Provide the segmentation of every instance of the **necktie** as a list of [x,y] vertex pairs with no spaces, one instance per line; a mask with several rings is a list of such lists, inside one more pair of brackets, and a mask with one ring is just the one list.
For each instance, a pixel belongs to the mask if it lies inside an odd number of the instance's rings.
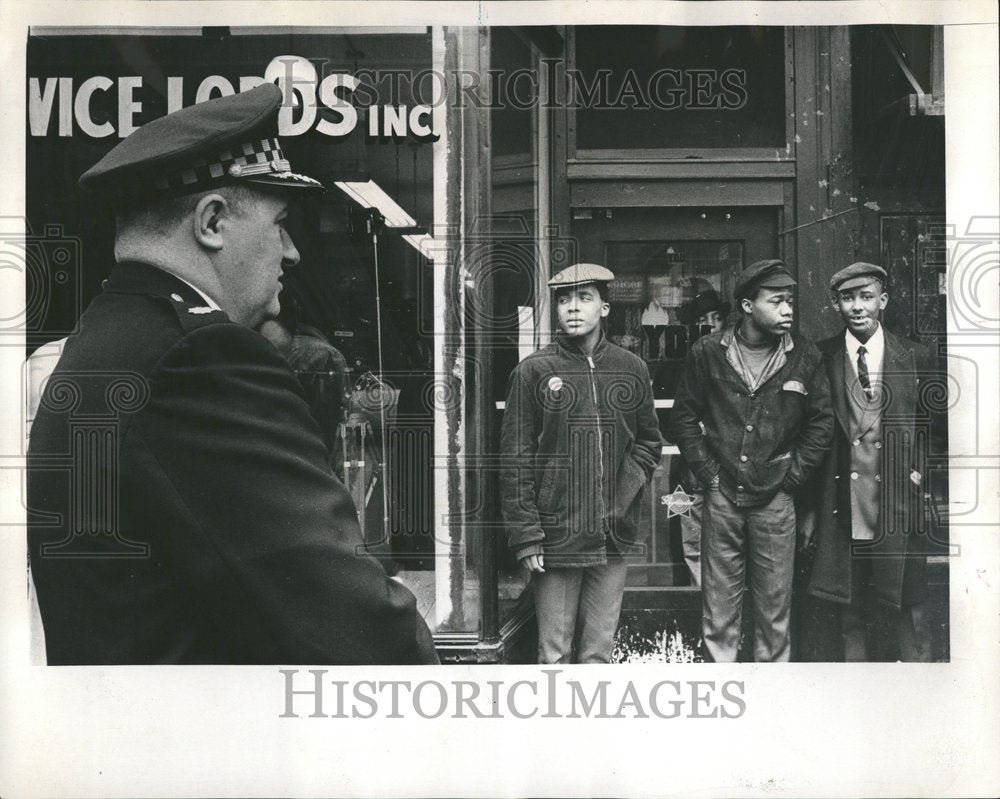
[[867,350],[863,345],[858,348],[857,366],[858,368],[858,376],[859,382],[863,389],[866,396],[870,402],[873,398],[873,392],[871,386],[869,374],[865,357]]

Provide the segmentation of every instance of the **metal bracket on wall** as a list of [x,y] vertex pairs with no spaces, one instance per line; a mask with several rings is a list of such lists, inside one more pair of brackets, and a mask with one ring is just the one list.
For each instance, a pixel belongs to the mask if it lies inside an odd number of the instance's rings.
[[[943,88],[936,85],[931,87],[931,92],[926,91],[908,65],[905,54],[897,37],[888,30],[882,29],[881,36],[889,52],[914,90],[907,99],[910,116],[943,116],[945,112],[944,103]],[[939,48],[939,39],[936,35],[932,41],[932,48]],[[935,66],[940,60],[939,54],[933,53]]]

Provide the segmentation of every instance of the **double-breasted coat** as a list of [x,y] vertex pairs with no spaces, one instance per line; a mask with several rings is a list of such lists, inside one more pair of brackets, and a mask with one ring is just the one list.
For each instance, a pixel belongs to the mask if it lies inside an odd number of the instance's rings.
[[415,598],[366,553],[351,496],[328,468],[325,446],[295,377],[276,349],[258,333],[231,322],[182,281],[145,263],[117,264],[103,290],[86,311],[46,387],[31,432],[28,461],[29,551],[50,664],[237,663],[436,663],[431,634],[415,608]]
[[[925,600],[927,589],[926,558],[929,519],[926,510],[927,459],[931,419],[924,400],[931,381],[937,380],[930,351],[920,345],[900,338],[883,328],[885,343],[880,392],[876,396],[876,419],[867,418],[862,427],[881,421],[879,439],[871,442],[873,457],[852,460],[852,451],[864,430],[859,430],[851,410],[847,381],[856,379],[847,362],[844,332],[817,343],[830,383],[836,424],[830,450],[817,474],[807,487],[804,505],[815,508],[815,556],[808,590],[815,596],[841,603],[852,603],[852,570],[859,557],[871,558],[875,597],[896,608]],[[854,540],[852,533],[852,489],[855,503],[878,503],[877,521],[873,540]]]

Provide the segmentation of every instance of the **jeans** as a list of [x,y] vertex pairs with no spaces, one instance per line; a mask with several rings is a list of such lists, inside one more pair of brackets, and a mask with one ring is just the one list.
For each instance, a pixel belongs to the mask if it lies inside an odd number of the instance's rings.
[[743,597],[748,563],[754,611],[754,655],[757,662],[790,660],[789,626],[796,536],[794,502],[788,493],[780,491],[764,505],[741,508],[729,501],[716,486],[706,489],[703,515],[702,552],[703,639],[708,659],[718,662],[735,662],[738,656]]
[[692,497],[692,505],[688,515],[680,515],[680,522],[682,538],[683,555],[691,577],[691,585],[696,588],[701,588],[701,543],[704,499],[701,491],[689,492]]
[[[610,663],[626,579],[627,563],[623,558],[609,558],[607,564],[577,568],[549,568],[543,573],[534,573],[531,580],[539,629],[538,662],[544,664],[571,663]],[[575,661],[571,660],[575,634],[577,642]]]

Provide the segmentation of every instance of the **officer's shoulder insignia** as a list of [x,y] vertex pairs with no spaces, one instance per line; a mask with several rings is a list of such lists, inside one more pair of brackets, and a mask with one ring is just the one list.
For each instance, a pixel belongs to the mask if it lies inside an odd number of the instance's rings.
[[181,295],[163,295],[161,301],[165,300],[171,306],[175,318],[183,331],[190,332],[202,327],[220,322],[227,321],[228,317],[221,310],[205,305],[195,305],[193,298],[186,298],[176,299]]

